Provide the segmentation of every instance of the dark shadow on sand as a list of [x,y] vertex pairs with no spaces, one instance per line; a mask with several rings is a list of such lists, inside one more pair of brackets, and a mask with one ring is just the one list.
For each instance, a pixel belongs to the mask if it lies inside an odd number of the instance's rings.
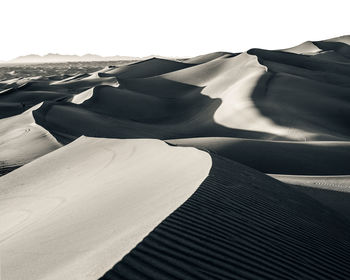
[[348,279],[350,275],[350,240],[347,233],[350,225],[318,202],[286,185],[256,171],[212,154],[213,165],[209,175],[192,196],[182,205],[164,220],[132,250],[100,279],[106,280],[121,279],[127,280],[150,279],[187,279],[191,280],[206,279],[244,279],[248,280],[265,279],[334,279]]
[[275,123],[282,126],[314,133],[313,140],[350,140],[350,134],[350,64],[343,64],[317,60],[316,57],[287,53],[280,51],[270,51],[258,49],[252,49],[247,52],[258,57],[259,63],[268,67],[268,70],[259,80],[252,94],[252,99],[256,107],[262,115],[270,119]]
[[329,189],[313,187],[308,187],[296,185],[290,185],[296,190],[301,192],[321,203],[326,207],[335,211],[338,216],[350,223],[350,193],[348,192],[338,191]]
[[[215,123],[213,116],[222,102],[220,99],[213,99],[200,93],[203,88],[177,82],[161,79],[151,83],[141,79],[136,82],[127,79],[119,80],[120,88],[110,88],[115,92],[114,96],[103,95],[102,89],[107,87],[102,85],[94,90],[99,90],[99,94],[95,94],[92,98],[79,105],[65,101],[55,102],[45,102],[41,108],[33,112],[36,122],[52,133],[60,142],[67,143],[82,135],[94,137],[121,138],[151,138],[164,139],[198,137],[235,137],[257,139],[266,139],[274,136],[267,133],[228,128]],[[97,109],[98,103],[104,103],[106,110]],[[143,97],[146,102],[140,102]],[[148,102],[147,97],[152,100]]]

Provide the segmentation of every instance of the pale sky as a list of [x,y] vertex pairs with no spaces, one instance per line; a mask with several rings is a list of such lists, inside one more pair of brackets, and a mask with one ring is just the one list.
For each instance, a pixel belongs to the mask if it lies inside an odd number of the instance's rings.
[[7,60],[19,56],[33,53],[43,55],[48,53],[75,54],[81,55],[91,53],[107,56],[112,55],[142,56],[155,55],[184,57],[219,51],[239,52],[255,47],[270,49],[288,48],[307,40],[318,40],[350,34],[350,0],[319,1],[309,0],[300,1],[264,0],[216,0],[212,1],[196,0],[179,0],[173,1],[159,0],[22,0],[0,0],[0,60]]

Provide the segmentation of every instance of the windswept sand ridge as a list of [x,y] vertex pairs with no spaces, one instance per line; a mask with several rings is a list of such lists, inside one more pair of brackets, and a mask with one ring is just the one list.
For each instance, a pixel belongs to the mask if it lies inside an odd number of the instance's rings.
[[331,189],[332,188],[341,192],[350,192],[350,184],[349,186],[350,179],[350,175],[338,176],[295,176],[296,175],[271,174],[271,176],[279,180],[292,185],[308,186],[312,187],[317,188]]
[[[300,76],[304,72],[296,73],[286,73],[289,69],[289,65],[296,65],[300,62],[299,67],[304,67],[314,71],[321,72],[329,71],[342,77],[350,74],[350,64],[329,63],[324,61],[317,61],[310,57],[264,50],[252,50],[248,52],[257,55],[260,62],[268,67],[269,71],[263,76],[259,82],[261,87],[265,87],[267,91],[263,92],[256,90],[252,93],[252,98],[261,113],[283,127],[291,127],[296,130],[319,134],[317,137],[309,137],[305,134],[308,140],[323,140],[330,139],[334,136],[347,139],[349,135],[349,119],[348,84],[342,85],[335,85],[327,83],[327,81],[316,81],[307,77]],[[285,62],[285,69],[279,68],[276,69],[270,61]]]
[[291,48],[283,49],[281,51],[293,53],[297,54],[310,55],[314,55],[320,53],[322,50],[317,47],[313,42],[309,41],[308,41],[301,44]]
[[0,176],[19,166],[23,165],[62,146],[50,133],[40,126],[36,124],[32,114],[32,112],[40,107],[40,104],[19,115],[11,117],[1,120],[0,125]]
[[[218,98],[222,100],[221,104],[214,114],[213,118],[215,122],[222,126],[234,129],[242,129],[250,131],[276,135],[277,139],[283,137],[296,140],[305,140],[305,136],[311,140],[334,140],[345,137],[336,133],[323,127],[333,127],[338,124],[338,120],[330,124],[328,118],[324,120],[319,119],[315,125],[315,118],[319,118],[319,114],[310,118],[305,112],[301,112],[297,125],[290,129],[290,123],[284,123],[291,119],[290,114],[295,114],[284,105],[280,111],[275,112],[277,100],[273,99],[269,105],[267,97],[261,100],[261,94],[267,95],[263,85],[271,80],[271,73],[266,71],[257,61],[255,57],[246,54],[242,54],[234,57],[218,59],[199,65],[157,76],[146,78],[130,78],[126,79],[118,78],[121,88],[148,95],[156,96],[161,99],[178,98],[190,95],[189,92],[198,96],[205,94],[212,98]],[[318,89],[323,88],[324,96],[321,95],[324,105],[319,102],[318,107],[322,106],[325,108],[313,108],[307,102],[304,106],[305,110],[322,112],[329,110],[339,111],[338,106],[345,108],[340,110],[345,113],[348,107],[343,101],[346,96],[347,88],[329,86],[325,88],[322,84],[281,73],[281,83],[289,82],[292,86],[288,87],[294,95],[294,87],[299,87],[310,92],[310,88],[315,90],[316,96],[309,95],[308,99],[312,100],[320,95]],[[287,119],[280,125],[272,122],[269,114],[267,119],[261,111],[267,110],[279,116],[280,120]],[[130,114],[130,118],[142,123],[142,117],[139,119],[137,114]],[[331,90],[340,94],[331,96],[327,93]],[[208,110],[203,109],[203,114],[208,118]],[[193,122],[194,117],[187,117],[189,123]],[[335,102],[337,106],[328,106],[329,102]],[[347,127],[341,128],[333,130],[345,129],[347,133]],[[272,87],[272,91],[281,89]],[[305,100],[301,98],[295,98],[294,102],[300,99]],[[296,111],[296,105],[291,108]],[[289,97],[286,93],[283,98]],[[173,115],[175,122],[177,116]],[[141,62],[140,65],[147,62]]]
[[343,36],[337,37],[326,40],[324,41],[329,42],[340,42],[345,44],[350,45],[350,35],[345,35]]
[[0,249],[2,257],[2,279],[36,279],[95,279],[101,275],[119,259],[131,250],[147,234],[191,195],[208,174],[211,166],[211,158],[207,153],[191,148],[172,147],[158,140],[130,140],[100,139],[82,137],[72,143],[0,178],[0,192],[1,196],[0,213]]
[[166,140],[166,142],[177,145],[182,146],[196,147],[201,149],[208,150],[266,173],[287,174],[294,174],[335,175],[350,174],[349,167],[346,163],[350,158],[350,143],[346,141],[311,141],[305,142],[260,140],[233,138],[215,137],[208,137],[206,138],[197,138],[175,139]]
[[85,73],[81,74],[79,74],[72,76],[66,78],[58,81],[51,82],[51,85],[55,85],[64,84],[68,82],[84,79],[83,78],[89,77],[89,74]]
[[100,78],[97,73],[91,75],[85,74],[78,75],[64,79],[64,80],[53,82],[46,78],[38,79],[27,79],[27,82],[20,84],[16,83],[4,86],[2,91],[0,93],[0,110],[1,108],[0,116],[1,118],[8,117],[21,113],[33,106],[44,101],[53,101],[68,100],[80,93],[95,86],[108,84],[109,85],[117,85],[117,80],[113,77]]
[[95,87],[93,96],[79,105],[68,103],[47,103],[34,113],[37,122],[58,137],[68,134],[72,135],[68,139],[85,135],[94,137],[141,138],[158,138],[163,139],[181,137],[192,137],[217,135],[222,136],[240,136],[250,138],[272,138],[271,134],[239,129],[230,129],[216,124],[210,117],[220,105],[220,99],[212,99],[200,94],[200,88],[176,82],[161,80],[164,86],[171,84],[173,85],[167,93],[167,97],[158,96],[162,92],[155,89],[160,85],[151,80],[153,94],[136,91],[125,88],[122,83],[119,88],[111,87]]
[[[117,78],[120,84],[120,88],[134,92],[134,96],[140,98],[147,95],[149,100],[157,98],[158,108],[153,105],[147,106],[141,106],[129,100],[131,95],[119,95],[118,102],[113,103],[111,99],[106,101],[111,105],[127,104],[124,108],[137,107],[137,111],[131,110],[128,115],[120,115],[120,111],[114,110],[114,117],[123,122],[137,121],[137,124],[130,123],[129,127],[147,126],[143,130],[150,131],[149,123],[158,125],[152,130],[159,132],[152,136],[158,138],[183,137],[216,136],[237,136],[251,138],[268,138],[283,139],[284,135],[272,135],[278,129],[287,133],[288,129],[274,126],[268,119],[258,118],[259,114],[255,111],[249,98],[249,94],[254,88],[254,84],[266,68],[260,66],[255,57],[244,54],[226,59],[219,58],[207,63],[162,75],[147,78],[125,79]],[[110,128],[106,133],[95,132],[91,131],[81,131],[82,134],[92,136],[105,136],[110,137],[111,133]],[[91,118],[87,119],[88,114],[85,110],[84,115],[75,115],[74,119],[80,118],[80,123],[90,122]],[[61,106],[51,104],[49,109],[43,114],[53,114],[54,109],[65,109]],[[140,111],[148,109],[153,115],[152,119],[143,116]],[[241,92],[241,101],[236,102],[232,95],[236,92]],[[123,131],[118,129],[119,136],[113,133],[113,137],[123,137]],[[237,76],[239,70],[242,66],[246,72]],[[50,130],[50,123],[39,123]],[[156,113],[166,110],[168,116]],[[258,122],[249,122],[252,126],[246,123],[255,118]],[[229,110],[237,103],[237,110]],[[90,106],[90,110],[94,111],[95,106]],[[258,72],[250,72],[255,67]],[[149,133],[140,137],[149,137]],[[223,92],[215,96],[215,92]],[[186,127],[190,132],[183,131]],[[243,115],[237,119],[237,114]],[[236,75],[238,79],[231,79]],[[259,131],[261,127],[268,127]],[[219,102],[221,97],[224,102]],[[55,120],[55,116],[49,119]],[[67,132],[75,135],[75,132]],[[242,75],[243,81],[239,80]],[[210,98],[204,96],[209,94]],[[52,127],[57,125],[52,123]],[[162,124],[166,125],[163,129]],[[214,119],[210,118],[212,114]]]
[[238,52],[237,54],[226,52],[213,52],[215,53],[211,53],[194,57],[193,58],[189,58],[184,61],[187,63],[196,64],[200,64],[208,62],[214,60],[218,58],[232,57],[239,54]]
[[178,62],[178,61],[169,60],[157,58],[150,58],[152,59],[145,60],[124,66],[119,67],[108,71],[103,74],[117,77],[122,79],[133,78],[143,78],[160,75],[166,73],[175,71],[189,67],[193,66],[194,64]]
[[350,275],[350,241],[348,233],[350,224],[322,205],[292,188],[251,169],[212,154],[213,165],[210,174],[197,190],[194,195],[168,217],[126,256],[100,279],[219,279],[332,279],[348,279]]
[[72,99],[71,100],[72,103],[76,104],[80,104],[84,102],[88,99],[92,97],[95,88],[89,88],[81,93],[74,95]]
[[[350,276],[350,178],[350,78],[350,51],[348,36],[317,42],[306,42],[293,48],[277,51],[256,49],[240,53],[218,52],[181,60],[153,58],[134,63],[98,64],[66,64],[0,69],[0,175],[19,168],[0,178],[0,228],[1,280],[28,280],[95,279],[104,275],[101,279],[263,279],[287,279],[348,280]],[[261,173],[268,173],[282,182]]]
[[71,87],[90,87],[94,86],[107,84],[112,85],[116,84],[116,81],[114,77],[100,77],[97,71],[96,73],[92,73],[90,76],[89,74],[83,75],[79,75],[74,77],[70,77],[61,81],[52,82],[51,85],[65,85]]
[[350,176],[304,176],[289,175],[273,174],[269,175],[281,181],[294,187],[299,191],[304,193],[328,207],[337,212],[339,216],[350,221]]
[[350,45],[340,41],[316,41],[318,42],[314,42],[314,44],[321,48],[325,51],[333,52],[348,59],[350,58]]
[[[127,65],[107,67],[94,72],[77,74],[56,80],[42,79],[32,81],[23,89],[15,89],[0,96],[0,103],[6,116],[16,114],[44,100],[43,106],[33,112],[36,122],[47,130],[62,143],[66,144],[83,135],[94,137],[121,138],[150,138],[180,140],[179,143],[189,137],[191,145],[206,149],[213,149],[221,155],[236,160],[267,173],[313,175],[349,174],[346,162],[350,160],[348,151],[350,110],[348,99],[350,84],[349,46],[341,41],[305,42],[297,47],[282,51],[273,51],[254,49],[238,54],[219,52],[179,61],[154,58]],[[239,147],[253,148],[257,155],[249,157],[239,152]],[[230,138],[231,145],[220,148],[223,138]],[[203,141],[192,140],[199,137],[207,138],[208,145],[203,145]],[[308,160],[299,163],[306,152]],[[269,152],[260,150],[263,145]]]

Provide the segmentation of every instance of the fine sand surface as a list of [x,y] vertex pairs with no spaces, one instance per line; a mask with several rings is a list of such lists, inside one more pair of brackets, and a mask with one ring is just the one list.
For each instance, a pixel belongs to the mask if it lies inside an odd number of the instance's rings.
[[299,191],[301,191],[335,211],[340,216],[350,221],[350,175],[346,176],[313,176],[283,175],[269,174],[274,178],[295,187]]
[[268,173],[296,175],[301,174],[326,175],[336,175],[349,174],[349,167],[346,163],[350,158],[350,143],[346,141],[310,141],[306,142],[286,141],[277,141],[230,138],[209,137],[205,138],[195,138],[177,139],[165,140],[169,143],[184,146],[194,146],[198,148],[211,151],[259,170]]
[[2,279],[36,279],[95,279],[102,274],[146,236],[152,229],[191,196],[208,174],[211,166],[211,158],[207,153],[191,148],[172,147],[158,140],[132,140],[100,139],[82,137],[72,143],[0,178],[1,194],[0,215],[0,244],[2,272]]
[[193,196],[168,217],[127,255],[100,279],[104,279],[215,279],[328,279],[350,279],[350,238],[348,232],[350,224],[323,205],[296,190],[254,170],[217,156],[211,154],[213,164],[209,175]]
[[1,120],[0,125],[0,176],[12,168],[23,165],[62,146],[51,134],[42,127],[35,123],[32,112],[40,107],[40,103],[32,108],[21,114],[7,118]]
[[0,234],[1,280],[40,279],[182,279],[323,279],[350,280],[350,44],[350,35],[321,41],[307,41],[297,46],[280,50],[251,49],[241,53],[217,52],[184,59],[152,58],[140,61],[118,62],[71,63],[0,66]]

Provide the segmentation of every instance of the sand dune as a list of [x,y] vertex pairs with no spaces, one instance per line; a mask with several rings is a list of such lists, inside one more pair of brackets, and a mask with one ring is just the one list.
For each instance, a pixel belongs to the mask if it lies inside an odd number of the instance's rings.
[[158,75],[183,69],[194,65],[194,64],[178,62],[179,61],[168,60],[157,58],[150,58],[152,59],[145,60],[128,65],[119,67],[115,69],[106,72],[105,74],[112,75],[119,78],[123,79],[132,78],[144,78]]
[[349,263],[350,247],[348,231],[349,223],[307,196],[260,173],[217,156],[212,155],[213,165],[209,175],[193,196],[167,218],[113,268],[100,279],[346,279],[350,277]]
[[1,218],[0,248],[2,256],[2,279],[95,279],[122,257],[147,235],[150,231],[189,197],[206,177],[211,166],[211,159],[208,154],[191,148],[183,148],[171,147],[157,140],[137,140],[95,139],[82,137],[70,144],[0,178],[1,192],[0,214]]
[[231,57],[239,54],[235,54],[227,52],[214,52],[216,53],[211,53],[203,55],[198,56],[191,58],[185,60],[186,63],[196,64],[200,64],[208,62],[219,58]]
[[40,126],[36,124],[32,114],[32,112],[40,107],[40,104],[19,115],[11,117],[1,120],[0,125],[0,176],[15,168],[23,165],[62,146],[50,133]]
[[308,41],[301,44],[291,48],[283,49],[281,50],[283,51],[297,54],[310,55],[317,54],[321,52],[322,50],[317,47],[313,42],[309,41]]
[[266,173],[283,174],[336,175],[349,174],[349,166],[345,163],[349,161],[350,157],[350,143],[345,141],[310,141],[306,142],[284,141],[255,140],[251,139],[210,137],[205,138],[197,138],[175,139],[165,140],[169,143],[182,146],[196,147],[202,149],[211,151],[225,157],[244,164]]
[[130,63],[101,64],[77,63],[37,65],[0,69],[0,176],[0,252],[2,259],[2,279],[129,279],[350,279],[350,205],[350,98],[350,36],[344,36],[322,41],[308,41],[291,48],[280,50],[251,49],[241,53],[217,52],[184,59],[152,58]]
[[272,174],[271,176],[283,182],[295,187],[296,190],[303,192],[311,197],[316,200],[320,202],[334,211],[340,216],[349,221],[350,221],[350,175],[338,176],[311,176],[289,175]]

